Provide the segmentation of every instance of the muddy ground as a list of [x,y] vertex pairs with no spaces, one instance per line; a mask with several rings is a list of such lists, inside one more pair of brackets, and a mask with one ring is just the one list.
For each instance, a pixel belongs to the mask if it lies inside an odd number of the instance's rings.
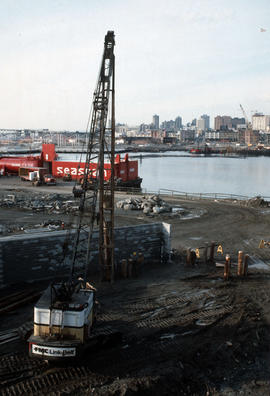
[[[30,388],[32,394],[152,395],[270,395],[270,364],[269,349],[270,295],[269,248],[258,249],[260,239],[268,240],[270,225],[270,208],[251,208],[239,204],[209,201],[183,201],[166,197],[167,201],[185,210],[181,215],[173,216],[167,214],[150,217],[136,211],[116,211],[116,225],[136,224],[154,221],[166,221],[172,225],[172,247],[178,251],[173,260],[165,265],[153,265],[142,269],[136,279],[118,280],[112,285],[97,282],[99,304],[98,324],[119,331],[122,335],[122,340],[115,340],[110,344],[89,352],[83,361],[76,363],[78,371],[83,369],[85,374],[80,374],[79,378],[70,376],[68,380],[50,382],[50,375],[59,376],[64,368],[51,366],[34,369],[28,361],[27,378],[23,376],[13,383],[5,382],[5,371],[0,371],[2,394],[19,394],[23,388],[26,395]],[[215,260],[223,264],[226,252],[230,254],[235,265],[238,251],[242,250],[251,256],[248,277],[237,278],[234,264],[231,279],[225,283],[223,279],[223,268],[199,259],[194,267],[187,267],[183,255],[186,248],[200,248],[213,241],[222,245],[223,254],[215,254]],[[65,219],[63,214],[43,214],[14,209],[0,208],[1,223],[28,223],[30,227],[49,218]],[[32,319],[32,303],[1,316],[0,330],[15,328]],[[4,367],[10,356],[27,359],[27,344],[21,340],[0,346],[0,366]],[[0,179],[0,193],[13,193],[19,189],[29,195],[37,191],[15,180]],[[63,185],[49,188],[52,193],[70,194],[71,186]],[[1,290],[0,297],[9,292]],[[117,195],[117,199],[122,199],[124,195]],[[42,187],[47,193],[49,187]]]

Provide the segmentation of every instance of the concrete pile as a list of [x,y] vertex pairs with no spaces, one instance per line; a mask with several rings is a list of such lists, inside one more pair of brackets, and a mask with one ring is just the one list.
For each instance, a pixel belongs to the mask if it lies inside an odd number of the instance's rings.
[[31,210],[36,212],[59,213],[72,213],[78,211],[78,203],[73,200],[67,200],[63,197],[58,194],[45,194],[47,195],[35,194],[34,196],[28,197],[22,194],[7,194],[0,199],[0,207],[10,207],[18,208],[26,210]]
[[131,198],[124,200],[119,201],[116,203],[116,207],[121,209],[128,210],[142,210],[144,214],[152,214],[167,213],[172,211],[172,207],[158,196],[159,195],[153,195],[148,197],[144,196],[140,198]]

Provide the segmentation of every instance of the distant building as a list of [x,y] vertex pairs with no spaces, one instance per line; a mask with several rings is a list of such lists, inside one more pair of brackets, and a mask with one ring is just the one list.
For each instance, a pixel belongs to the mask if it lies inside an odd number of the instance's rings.
[[248,129],[245,132],[245,144],[248,145],[257,145],[260,139],[260,135],[258,131],[255,131]]
[[204,114],[199,118],[205,120],[204,129],[205,131],[210,129],[210,116],[206,115],[208,114]]
[[178,130],[182,129],[182,119],[179,115],[177,118],[176,116],[175,123],[175,129]]
[[239,139],[239,133],[232,130],[216,130],[214,131],[209,131],[205,132],[205,139],[208,140],[213,140],[231,142],[237,142]]
[[214,129],[218,131],[219,130],[233,129],[232,128],[232,117],[228,116],[216,116],[214,122]]
[[262,136],[263,140],[265,145],[269,146],[270,144],[270,133],[264,133]]
[[134,144],[141,145],[150,144],[152,143],[152,139],[149,135],[149,137],[131,136],[127,136],[123,137],[125,143],[128,144]]
[[204,131],[205,129],[205,120],[200,118],[198,118],[196,124],[197,130]]
[[236,117],[232,118],[232,128],[237,129],[241,128],[239,129],[241,129],[245,123],[245,118],[241,118]]
[[265,132],[270,130],[270,115],[264,115],[260,113],[257,113],[252,116],[252,126],[253,130],[258,131],[263,131]]
[[140,124],[139,128],[139,132],[145,132],[148,128],[149,130],[149,125],[143,123],[141,124]]
[[168,121],[166,121],[166,120],[162,122],[161,127],[163,129],[166,131],[174,131],[175,129],[175,121],[172,120]]
[[198,131],[206,131],[210,129],[210,117],[207,115],[205,114],[200,117],[200,118],[196,120],[196,126]]
[[164,136],[165,136],[165,132],[160,130],[151,130],[151,138],[155,140],[157,140],[161,142]]
[[196,126],[197,122],[197,119],[196,118],[192,120],[191,125],[192,126]]
[[154,116],[153,114],[153,119],[152,123],[154,127],[154,129],[159,129],[159,116],[155,114]]
[[179,137],[181,142],[193,142],[195,138],[195,130],[182,130],[180,131],[180,135]]
[[164,137],[162,142],[164,143],[162,144],[175,144],[179,141],[178,140],[176,137],[172,137],[168,136],[170,137]]
[[115,128],[115,133],[116,137],[123,136],[127,135],[127,125],[123,124],[117,124]]

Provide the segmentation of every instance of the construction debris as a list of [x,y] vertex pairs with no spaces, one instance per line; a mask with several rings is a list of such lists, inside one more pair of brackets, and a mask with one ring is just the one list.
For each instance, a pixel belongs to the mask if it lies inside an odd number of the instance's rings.
[[167,203],[163,200],[157,195],[154,195],[150,196],[145,196],[138,198],[139,197],[134,198],[130,198],[125,200],[118,201],[116,204],[117,208],[120,208],[126,210],[142,210],[144,214],[156,214],[172,212],[172,206]]
[[[61,194],[45,194],[39,193],[31,194],[20,191],[12,194],[0,193],[0,208],[4,208],[24,211],[35,213],[39,213],[43,216],[41,221],[36,224],[27,222],[23,223],[4,224],[0,224],[0,236],[16,233],[33,233],[39,231],[51,231],[64,229],[63,222],[63,217],[54,220],[54,215],[61,215],[76,214],[79,209],[78,202],[70,198],[70,195],[66,196]],[[49,216],[53,217],[45,220],[43,215]]]
[[253,198],[252,198],[247,201],[247,206],[256,207],[267,207],[269,206],[269,202],[264,200],[261,196],[257,196]]
[[0,207],[17,208],[27,210],[31,210],[36,212],[59,213],[72,213],[78,211],[78,203],[74,200],[68,200],[64,197],[59,194],[46,194],[44,195],[40,194],[36,194],[30,197],[26,197],[25,194],[8,194],[0,197]]

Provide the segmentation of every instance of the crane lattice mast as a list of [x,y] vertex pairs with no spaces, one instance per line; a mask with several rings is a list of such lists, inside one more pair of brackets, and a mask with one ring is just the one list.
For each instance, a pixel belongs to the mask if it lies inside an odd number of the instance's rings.
[[[114,183],[115,179],[114,168],[115,144],[115,63],[114,50],[115,40],[113,31],[108,31],[105,37],[104,50],[97,85],[94,94],[90,119],[85,166],[81,187],[78,221],[74,241],[71,268],[71,278],[77,272],[76,263],[80,256],[85,256],[85,278],[86,278],[91,256],[91,245],[95,220],[98,220],[99,228],[99,264],[103,279],[113,281],[114,277]],[[83,225],[83,220],[86,209],[90,212],[90,218],[87,231]],[[105,165],[105,154],[108,158],[109,164],[106,168],[106,181],[104,177]],[[91,190],[89,190],[89,184],[91,181]],[[85,253],[85,245],[88,246]],[[109,114],[111,118],[109,121]]]

